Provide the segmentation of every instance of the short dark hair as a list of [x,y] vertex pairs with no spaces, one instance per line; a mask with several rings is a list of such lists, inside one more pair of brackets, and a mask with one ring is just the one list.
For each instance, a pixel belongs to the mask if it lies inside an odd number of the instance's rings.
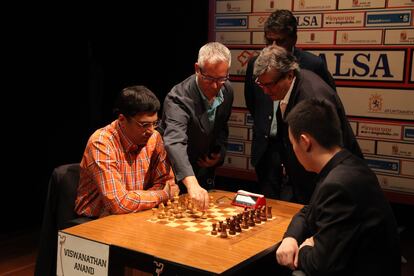
[[330,149],[336,146],[342,146],[342,133],[340,125],[340,121],[336,111],[332,104],[325,99],[321,100],[321,99],[312,98],[299,102],[286,117],[286,121],[289,126],[292,136],[297,140],[299,140],[300,134],[307,133],[311,135],[323,148]]
[[152,113],[158,112],[160,108],[160,103],[158,99],[154,93],[143,85],[137,85],[124,88],[119,95],[116,101],[114,111],[116,115],[122,114],[127,117],[131,117],[141,112]]
[[264,31],[266,32],[283,33],[287,35],[292,38],[296,38],[297,34],[297,22],[296,18],[292,13],[292,12],[288,10],[280,9],[281,10],[277,10],[270,14],[265,23],[264,27]]

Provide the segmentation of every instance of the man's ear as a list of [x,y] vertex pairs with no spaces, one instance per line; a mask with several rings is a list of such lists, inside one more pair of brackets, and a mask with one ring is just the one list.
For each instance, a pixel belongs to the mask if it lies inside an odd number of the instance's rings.
[[300,135],[300,140],[299,142],[302,148],[307,152],[309,152],[310,151],[312,146],[312,142],[309,135],[305,133],[304,133]]

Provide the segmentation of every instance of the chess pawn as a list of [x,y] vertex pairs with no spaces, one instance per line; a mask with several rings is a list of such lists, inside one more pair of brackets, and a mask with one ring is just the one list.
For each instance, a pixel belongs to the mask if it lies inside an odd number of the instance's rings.
[[156,221],[157,219],[157,210],[159,209],[155,208],[152,208],[152,214],[151,221]]
[[182,210],[181,206],[178,206],[176,215],[174,216],[179,219],[183,217]]
[[178,202],[174,201],[172,204],[174,205],[172,205],[173,207],[173,213],[176,214],[178,213]]
[[167,212],[167,216],[168,220],[173,221],[174,220],[174,216],[170,209],[168,209]]
[[242,231],[241,226],[239,221],[235,221],[235,231],[239,233],[243,232]]
[[251,214],[249,217],[248,224],[250,227],[254,227],[255,226],[254,215]]
[[235,222],[232,218],[232,220],[230,220],[229,229],[229,235],[234,235],[236,234],[235,227]]
[[217,224],[216,223],[212,223],[212,228],[211,235],[217,235],[217,231],[216,228]]
[[175,200],[173,201],[178,203],[179,201],[179,195],[177,191],[174,195],[173,199]]
[[243,222],[241,226],[243,229],[248,229],[249,228],[248,217],[244,217],[243,220]]
[[227,233],[226,226],[224,223],[222,226],[222,229],[220,233],[220,237],[222,238],[226,238],[228,237]]
[[223,221],[219,221],[218,231],[221,232],[223,227]]
[[260,208],[260,219],[263,221],[267,221],[266,206],[262,206],[262,208]]
[[260,214],[260,210],[258,209],[257,208],[254,216],[254,220],[256,224],[261,224]]
[[272,218],[272,207],[271,206],[267,206],[267,218],[270,219]]
[[162,209],[158,211],[158,218],[160,219],[164,219],[165,217],[165,213],[164,209]]

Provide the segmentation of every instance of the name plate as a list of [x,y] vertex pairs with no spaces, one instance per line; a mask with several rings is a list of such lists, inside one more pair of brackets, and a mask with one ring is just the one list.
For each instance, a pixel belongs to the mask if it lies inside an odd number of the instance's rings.
[[59,231],[58,236],[57,265],[56,275],[61,276],[93,275],[100,276],[108,275],[109,253],[109,245],[104,244],[81,238]]

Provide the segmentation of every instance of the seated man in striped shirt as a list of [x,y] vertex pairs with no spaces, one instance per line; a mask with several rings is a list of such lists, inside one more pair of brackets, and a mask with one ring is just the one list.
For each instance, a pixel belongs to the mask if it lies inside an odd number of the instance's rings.
[[96,130],[88,140],[80,166],[80,180],[75,207],[76,214],[91,217],[100,217],[112,214],[130,213],[152,208],[160,203],[165,202],[179,192],[178,186],[175,182],[175,178],[166,153],[161,135],[155,129],[158,124],[157,113],[160,107],[160,103],[156,96],[150,90],[143,86],[133,86],[123,89],[118,98],[115,109],[118,118],[106,127]]

